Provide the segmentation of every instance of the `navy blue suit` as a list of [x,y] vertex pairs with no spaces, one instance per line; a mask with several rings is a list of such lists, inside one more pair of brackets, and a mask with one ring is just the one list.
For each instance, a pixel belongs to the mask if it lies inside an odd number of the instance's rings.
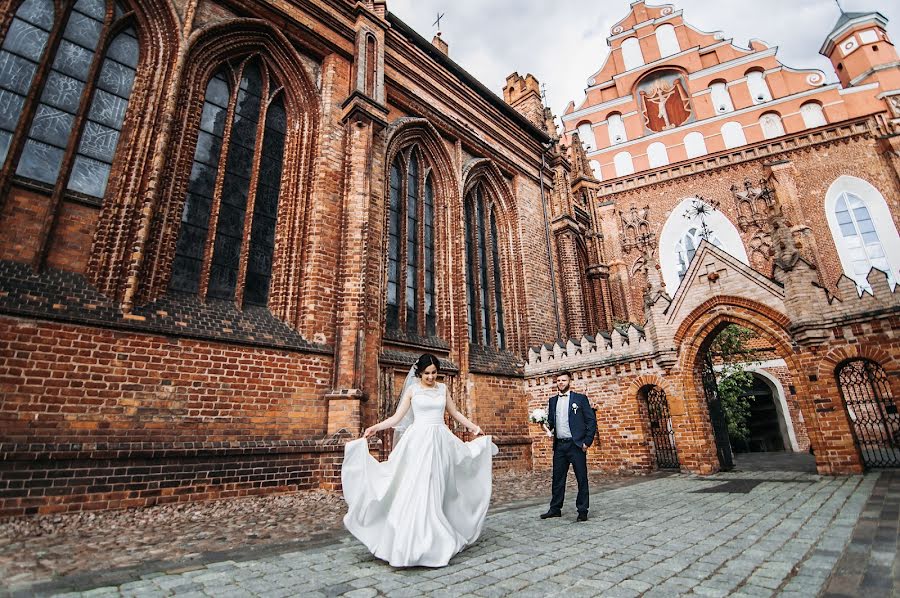
[[586,514],[589,508],[589,497],[586,456],[586,450],[581,447],[590,447],[597,432],[596,416],[586,396],[582,394],[569,391],[568,419],[572,440],[559,439],[556,435],[556,412],[559,394],[550,398],[548,413],[548,427],[553,433],[553,456],[552,495],[549,512],[561,512],[565,494],[565,484],[570,463],[573,467],[578,485],[578,494],[576,500],[577,512]]

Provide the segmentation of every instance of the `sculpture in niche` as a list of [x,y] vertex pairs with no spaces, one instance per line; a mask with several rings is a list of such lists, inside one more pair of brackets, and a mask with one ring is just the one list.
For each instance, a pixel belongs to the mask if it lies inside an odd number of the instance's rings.
[[683,79],[680,73],[673,71],[663,71],[653,74],[638,85],[638,93],[641,100],[643,118],[645,127],[651,131],[658,132],[676,127],[689,122],[693,117],[693,112]]

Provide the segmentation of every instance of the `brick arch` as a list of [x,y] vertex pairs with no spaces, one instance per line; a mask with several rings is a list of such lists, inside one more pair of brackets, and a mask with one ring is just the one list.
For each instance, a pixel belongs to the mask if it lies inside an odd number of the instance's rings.
[[[673,408],[673,419],[679,419],[675,426],[678,446],[684,448],[680,453],[684,460],[682,464],[686,469],[709,474],[718,470],[715,443],[704,392],[696,370],[700,356],[719,330],[728,324],[737,324],[758,332],[772,342],[779,357],[784,359],[790,371],[796,373],[795,381],[799,396],[810,397],[808,382],[800,374],[802,369],[800,360],[794,353],[788,331],[789,319],[778,311],[752,300],[740,297],[716,296],[698,306],[685,318],[676,335],[676,345],[679,349],[679,362],[677,369],[684,411],[682,415],[676,416]],[[817,414],[810,400],[801,405],[813,445],[816,449],[823,445]]]
[[178,75],[178,51],[182,43],[180,20],[172,4],[166,0],[122,0],[127,12],[131,12],[140,50],[138,67],[108,188],[96,225],[86,271],[88,278],[106,295],[122,300],[138,265],[132,257],[139,230],[145,223],[151,210],[146,207],[152,199],[162,168],[162,152],[156,149],[165,146],[166,136],[160,129],[160,116],[167,108],[169,92]]
[[[501,271],[503,275],[504,319],[510,324],[515,321],[516,306],[524,304],[524,273],[522,260],[517,257],[521,255],[521,243],[518,234],[518,212],[511,189],[496,164],[491,160],[483,158],[473,158],[466,162],[462,170],[463,191],[461,196],[463,201],[468,193],[479,183],[483,185],[489,197],[499,208],[496,213],[499,232],[501,237],[500,250]],[[506,342],[509,349],[519,352],[524,349],[527,343],[521,326],[506,325]],[[465,252],[459,254],[460,263],[465,264]],[[459,234],[465,235],[463,228]]]
[[[415,144],[431,171],[434,199],[435,218],[434,223],[435,239],[437,323],[438,337],[457,339],[452,345],[462,347],[467,336],[465,325],[465,303],[454,302],[450,298],[456,296],[454,292],[454,280],[462,280],[461,254],[450,256],[455,244],[453,240],[459,236],[457,223],[462,221],[461,210],[462,200],[459,174],[449,153],[438,131],[426,118],[402,117],[392,122],[381,134],[385,144],[383,210],[381,214],[383,239],[378,240],[385,249],[379,273],[378,293],[379,321],[384,323],[386,306],[388,212],[390,168],[398,153]],[[449,264],[454,264],[454,271],[450,273]],[[451,318],[451,308],[457,309]],[[456,323],[456,329],[452,329],[451,323]]]
[[383,136],[387,140],[384,167],[384,176],[387,181],[391,165],[398,152],[413,144],[417,145],[425,156],[433,170],[436,197],[451,205],[458,203],[460,196],[460,182],[453,161],[436,128],[427,120],[423,118],[404,117],[396,120],[384,130]]
[[170,160],[163,196],[171,199],[159,209],[162,214],[152,238],[160,240],[150,251],[152,263],[147,265],[144,294],[149,300],[160,296],[168,286],[174,252],[198,131],[206,85],[215,72],[228,62],[256,55],[264,61],[282,87],[288,123],[285,145],[276,229],[276,248],[273,262],[269,307],[273,314],[295,327],[300,326],[302,274],[304,259],[310,241],[307,232],[307,217],[312,186],[314,154],[320,118],[318,93],[295,48],[280,30],[263,20],[243,18],[212,25],[196,31],[189,39],[185,59],[185,69],[178,95],[178,110],[173,119],[181,128],[172,140],[177,150]]
[[882,348],[866,344],[850,344],[832,348],[819,362],[818,377],[835,376],[838,368],[845,362],[857,359],[866,359],[874,362],[882,366],[890,377],[900,376],[900,361]]
[[777,310],[751,299],[736,296],[722,295],[716,295],[695,308],[682,322],[674,336],[674,341],[677,346],[685,339],[689,331],[697,322],[711,311],[720,306],[731,307],[741,310],[745,310],[748,314],[754,314],[752,319],[771,322],[778,329],[785,332],[790,324],[789,318]]
[[677,391],[672,381],[657,374],[643,374],[633,380],[625,392],[626,396],[633,397],[637,397],[641,389],[648,386],[657,386],[663,389],[667,397],[671,397],[676,396]]

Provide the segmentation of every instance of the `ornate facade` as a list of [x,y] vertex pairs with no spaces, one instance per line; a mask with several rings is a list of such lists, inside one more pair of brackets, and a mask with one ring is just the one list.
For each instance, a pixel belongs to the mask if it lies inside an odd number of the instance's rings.
[[[775,391],[786,448],[814,451],[822,473],[854,472],[871,463],[853,423],[871,411],[897,405],[898,225],[897,57],[879,14],[844,14],[822,49],[834,62],[842,83],[825,86],[823,74],[791,72],[761,43],[746,51],[689,27],[675,9],[635,3],[610,36],[611,58],[594,78],[583,106],[565,111],[561,138],[534,76],[509,75],[501,100],[450,59],[444,39],[423,40],[379,0],[214,1],[210,0],[0,0],[0,516],[136,506],[320,487],[336,488],[345,439],[394,411],[398,384],[419,352],[434,352],[443,361],[443,379],[459,406],[499,444],[498,467],[546,467],[546,443],[526,413],[547,398],[554,373],[567,368],[599,407],[601,446],[591,457],[595,467],[644,471],[666,464],[705,474],[721,467],[720,446],[704,386],[706,345],[724,324],[739,323],[756,330],[767,359],[758,373]],[[888,400],[856,406],[841,389],[855,383]],[[662,461],[661,425],[673,443]],[[387,436],[371,450],[388,450]]]

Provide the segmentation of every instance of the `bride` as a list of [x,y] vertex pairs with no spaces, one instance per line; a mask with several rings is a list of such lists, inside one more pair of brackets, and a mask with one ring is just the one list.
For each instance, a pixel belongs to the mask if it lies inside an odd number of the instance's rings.
[[[474,543],[480,534],[490,500],[492,477],[492,456],[498,451],[487,435],[466,443],[462,442],[444,425],[444,410],[477,437],[482,430],[461,414],[442,383],[438,383],[439,361],[435,356],[424,353],[410,370],[395,415],[366,429],[362,437],[347,444],[342,469],[342,486],[348,510],[343,523],[374,555],[396,567],[441,567],[466,546]],[[395,446],[386,462],[379,462],[369,454],[367,439],[377,432],[395,427]]]

